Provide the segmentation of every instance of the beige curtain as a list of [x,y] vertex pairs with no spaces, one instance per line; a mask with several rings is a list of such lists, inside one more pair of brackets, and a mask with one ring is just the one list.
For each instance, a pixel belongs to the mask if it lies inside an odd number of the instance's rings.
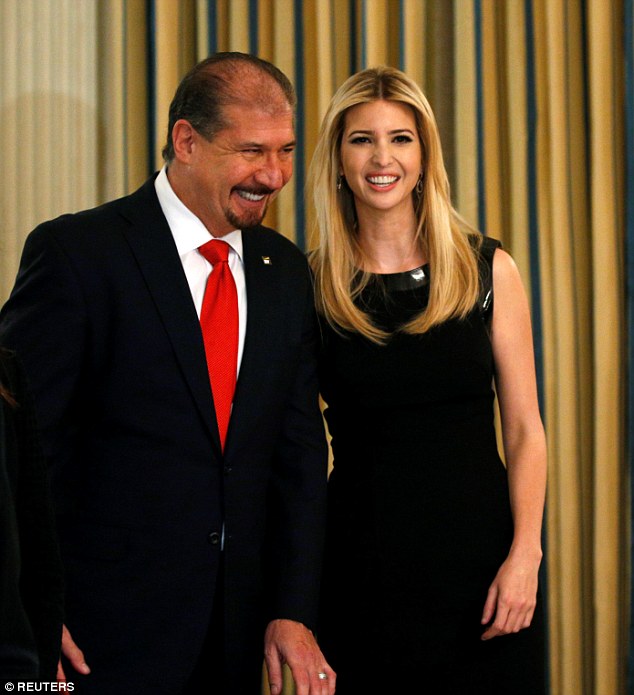
[[[50,3],[39,0],[1,0],[0,5],[0,115],[3,162],[3,179],[0,188],[0,291],[4,299],[12,286],[18,258],[25,235],[37,222],[65,211],[94,205],[97,200],[97,154],[94,144],[100,125],[97,84],[98,58],[94,38],[97,28],[97,12],[95,3],[77,4],[71,0]],[[82,36],[92,37],[90,41],[74,42],[69,37]]]
[[552,695],[624,695],[629,614],[629,508],[624,425],[626,369],[624,286],[624,7],[633,0],[153,0],[0,0],[0,100],[4,161],[1,200],[0,289],[4,299],[11,288],[24,236],[40,221],[64,212],[85,208],[135,189],[160,162],[169,102],[182,73],[212,50],[253,51],[279,65],[297,85],[300,98],[297,125],[300,144],[295,177],[279,198],[266,221],[302,245],[310,244],[311,208],[302,190],[320,119],[335,88],[353,71],[381,61],[404,68],[422,84],[438,117],[456,206],[471,222],[501,240],[515,257],[533,303],[536,344],[550,457],[546,541]]

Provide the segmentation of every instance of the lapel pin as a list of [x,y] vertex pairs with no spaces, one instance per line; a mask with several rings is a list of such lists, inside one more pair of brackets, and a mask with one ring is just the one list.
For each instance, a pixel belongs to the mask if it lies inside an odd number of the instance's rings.
[[267,265],[271,265],[272,263],[271,258],[268,256],[262,256],[262,260],[263,264]]

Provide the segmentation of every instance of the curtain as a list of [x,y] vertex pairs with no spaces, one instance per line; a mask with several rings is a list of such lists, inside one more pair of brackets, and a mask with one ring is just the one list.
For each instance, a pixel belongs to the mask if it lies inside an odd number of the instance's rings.
[[181,76],[194,62],[217,50],[245,50],[275,62],[291,79],[298,90],[296,175],[275,202],[265,221],[306,249],[313,241],[310,197],[304,194],[305,177],[322,115],[336,87],[353,71],[382,62],[404,69],[422,85],[437,115],[456,208],[474,225],[503,242],[518,264],[531,300],[540,398],[550,450],[543,581],[549,614],[551,695],[623,695],[628,689],[628,657],[631,653],[631,475],[634,426],[634,295],[630,278],[634,272],[634,0],[81,0],[0,0],[0,101],[4,160],[1,205],[0,258],[2,299],[10,292],[25,235],[41,220],[94,205],[134,190],[161,162],[169,102]]

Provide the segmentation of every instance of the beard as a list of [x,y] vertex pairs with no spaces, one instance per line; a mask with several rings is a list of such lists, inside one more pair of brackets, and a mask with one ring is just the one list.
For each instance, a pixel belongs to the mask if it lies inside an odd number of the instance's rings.
[[268,208],[268,204],[259,210],[247,211],[243,211],[239,214],[230,209],[225,209],[225,216],[228,222],[237,229],[241,229],[255,226],[260,224],[264,218]]
[[[237,229],[252,227],[260,224],[266,215],[271,198],[269,198],[265,204],[260,208],[251,210],[235,210],[229,205],[225,208],[224,213],[227,221]],[[266,190],[253,190],[252,193],[271,195],[274,191]]]

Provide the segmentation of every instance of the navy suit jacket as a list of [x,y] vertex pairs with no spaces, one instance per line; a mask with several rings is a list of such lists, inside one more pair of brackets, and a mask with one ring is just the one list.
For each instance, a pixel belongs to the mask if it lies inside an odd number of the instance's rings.
[[315,368],[315,318],[310,277],[304,255],[284,237],[265,227],[242,230],[248,309],[246,337],[224,456],[221,451],[200,328],[192,298],[173,239],[150,180],[134,194],[94,209],[40,224],[27,239],[15,287],[0,316],[0,342],[19,351],[29,373],[51,471],[66,576],[66,623],[92,668],[90,677],[69,676],[80,693],[179,693],[192,670],[208,626],[221,554],[218,538],[224,524],[226,662],[231,692],[252,695],[260,676],[263,630],[271,618],[291,618],[312,627],[315,620],[324,524],[326,453]]

